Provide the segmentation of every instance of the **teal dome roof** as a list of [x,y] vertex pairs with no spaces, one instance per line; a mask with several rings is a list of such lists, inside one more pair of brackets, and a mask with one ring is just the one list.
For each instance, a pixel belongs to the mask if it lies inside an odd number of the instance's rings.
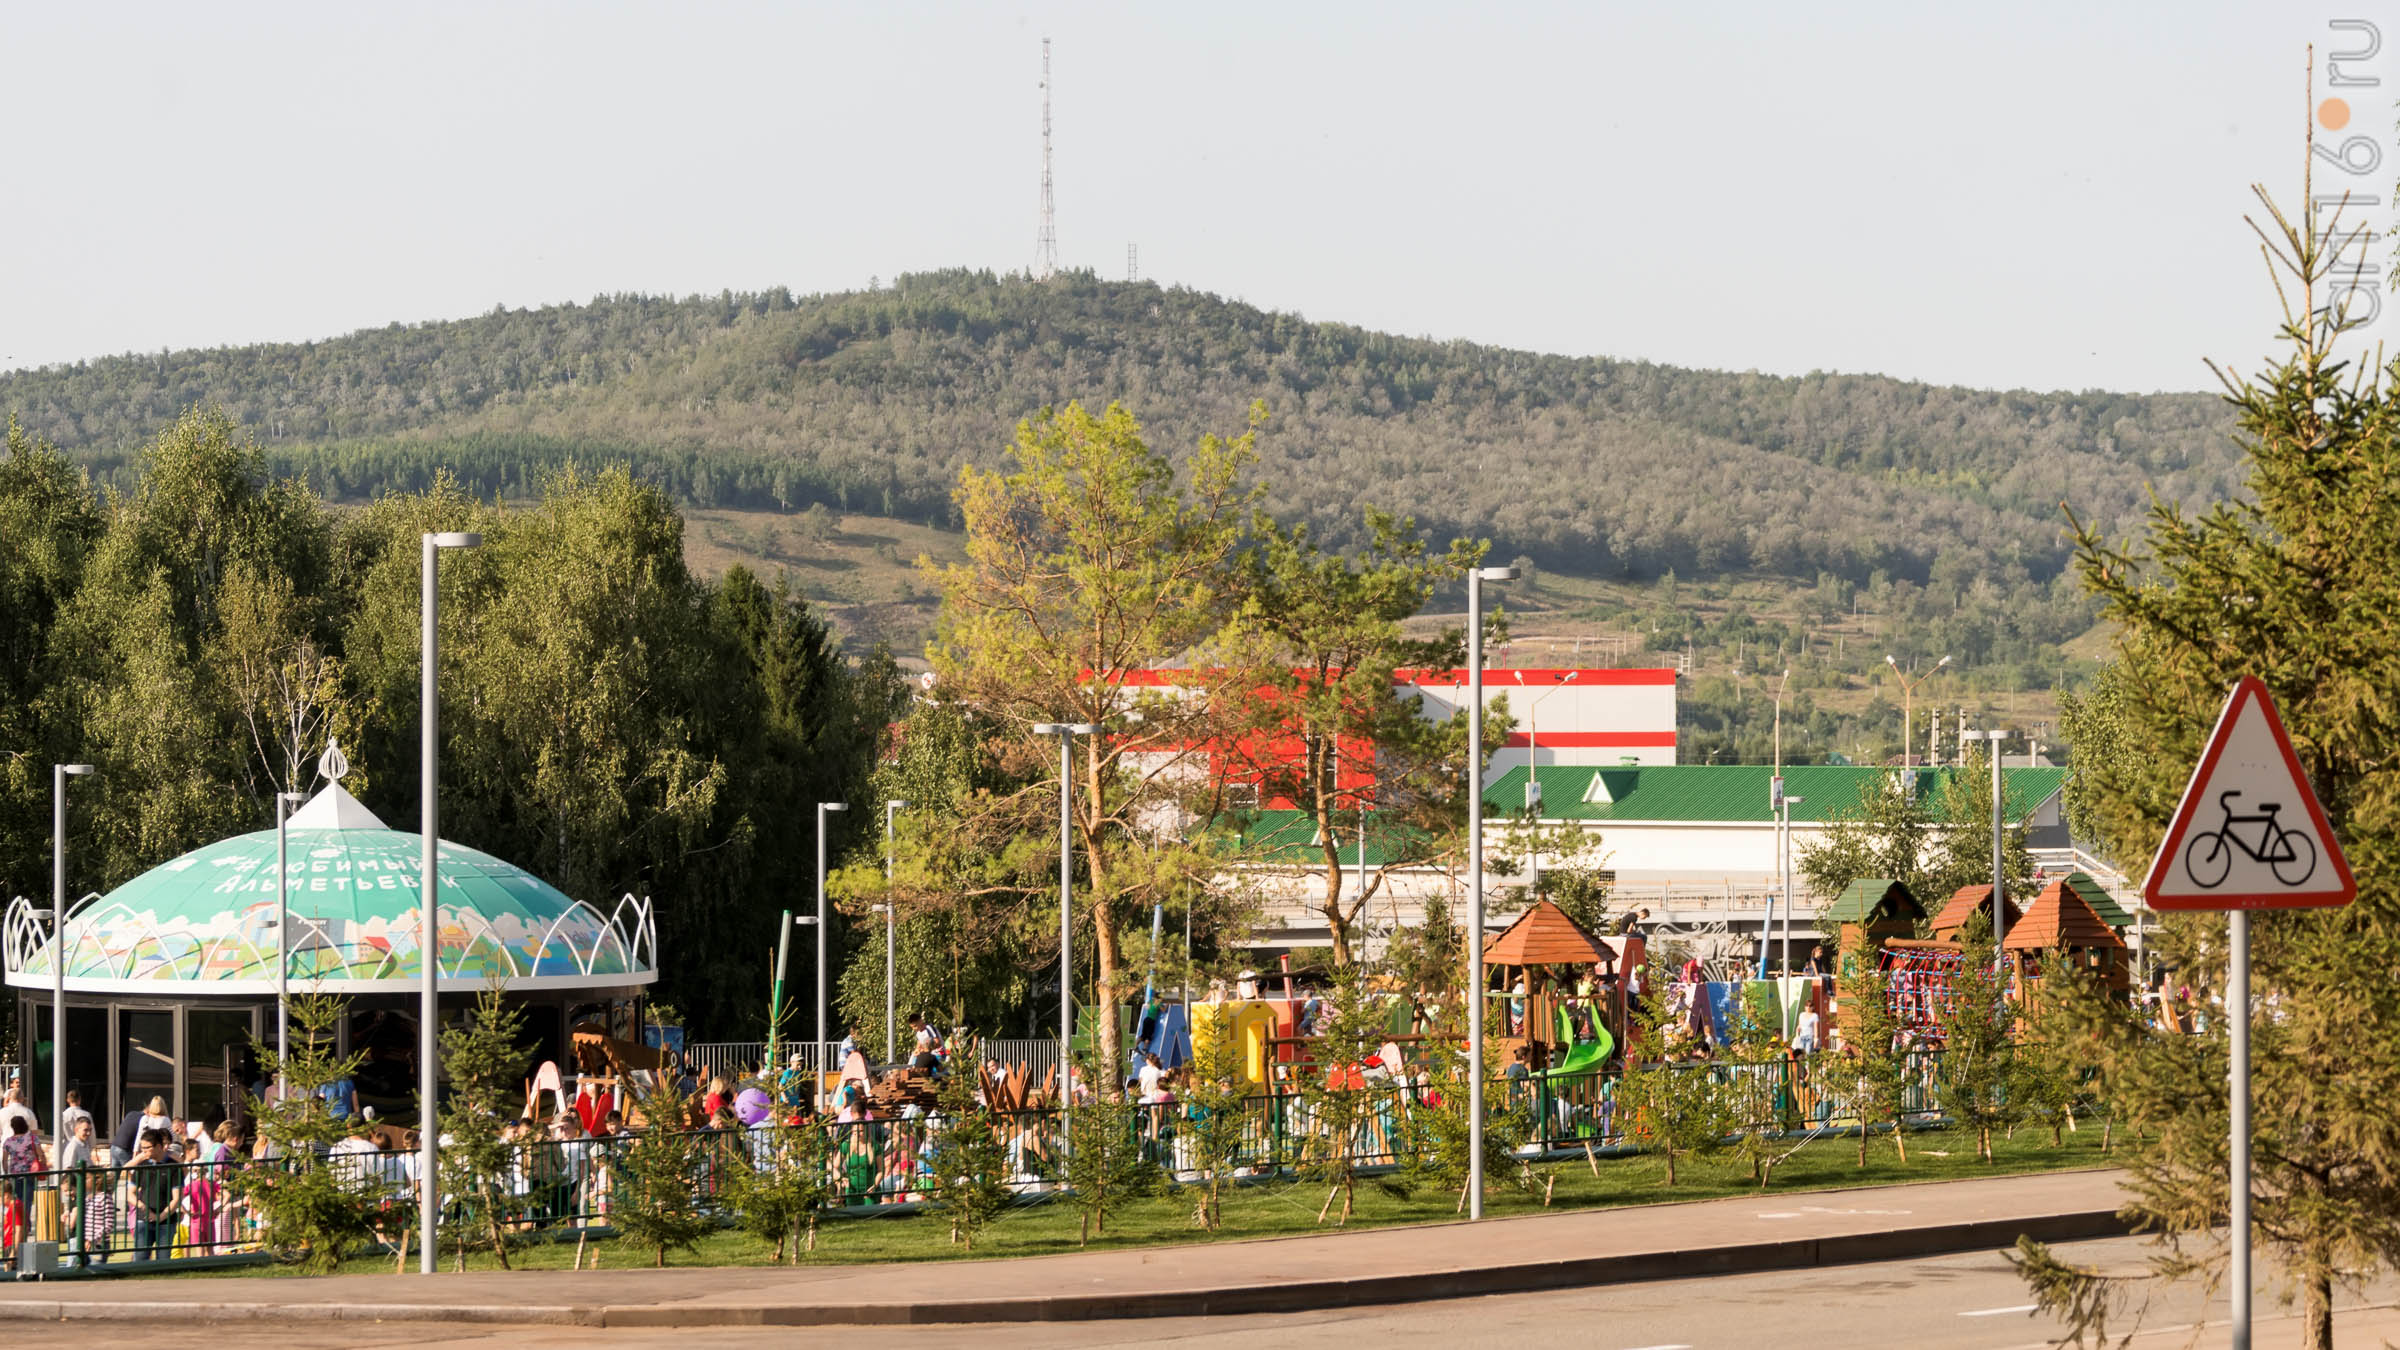
[[[67,987],[96,992],[271,993],[275,990],[278,922],[277,831],[270,829],[219,841],[162,864],[110,892],[69,908]],[[335,783],[287,821],[290,939],[287,972],[290,985],[348,993],[414,990],[421,980],[420,905],[421,835],[387,829]],[[509,988],[611,988],[651,982],[655,975],[655,940],[648,902],[628,895],[606,916],[523,869],[477,850],[445,841],[437,844],[439,974],[477,989],[497,978]],[[21,902],[7,919],[8,983],[47,988],[54,980],[48,924]]]

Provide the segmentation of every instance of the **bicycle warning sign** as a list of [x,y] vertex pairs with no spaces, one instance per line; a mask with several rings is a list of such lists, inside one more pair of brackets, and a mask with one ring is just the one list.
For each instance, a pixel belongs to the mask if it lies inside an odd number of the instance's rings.
[[2215,910],[2337,906],[2349,903],[2356,893],[2353,877],[2296,756],[2268,690],[2255,677],[2243,677],[2230,695],[2144,883],[2145,900],[2159,910]]

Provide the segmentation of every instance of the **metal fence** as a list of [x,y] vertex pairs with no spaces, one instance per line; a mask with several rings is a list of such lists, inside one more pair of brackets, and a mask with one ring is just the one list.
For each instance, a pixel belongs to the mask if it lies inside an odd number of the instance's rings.
[[[760,1075],[766,1067],[768,1048],[765,1042],[692,1043],[684,1053],[702,1079],[720,1074],[734,1080]],[[1032,1081],[1048,1081],[1060,1058],[1058,1041],[1041,1039],[995,1039],[978,1042],[979,1051],[987,1061],[1021,1068]],[[775,1050],[787,1068],[797,1056],[802,1073],[835,1073],[841,1069],[838,1043],[787,1040]],[[879,1060],[878,1047],[866,1047],[870,1060]]]
[[[244,1189],[259,1173],[310,1165],[335,1169],[361,1205],[373,1208],[386,1241],[403,1241],[414,1220],[416,1155],[363,1151],[290,1159],[93,1166],[5,1178],[5,1234],[12,1263],[20,1238],[57,1243],[61,1265],[149,1263],[259,1251],[265,1234]],[[1236,1130],[1204,1130],[1205,1113],[1175,1102],[1135,1107],[1126,1119],[1141,1148],[1179,1181],[1273,1177],[1334,1158],[1361,1168],[1399,1166],[1421,1155],[1441,1128],[1457,1128],[1463,1083],[1361,1087],[1334,1111],[1323,1094],[1287,1090],[1241,1099]],[[685,1133],[685,1181],[702,1211],[730,1217],[726,1182],[739,1169],[823,1167],[832,1210],[857,1214],[930,1199],[947,1126],[940,1116],[917,1116]],[[445,1172],[445,1224],[472,1224],[496,1202],[508,1227],[522,1231],[609,1226],[630,1174],[633,1135],[530,1140],[515,1145],[498,1174],[461,1179]],[[1486,1107],[1520,1157],[1638,1146],[1638,1125],[1624,1109],[1621,1073],[1495,1080]],[[1837,1057],[1675,1065],[1670,1072],[1707,1075],[1731,1100],[1738,1129],[1802,1133],[1856,1125],[1855,1084]],[[1006,1151],[1005,1184],[1022,1198],[1061,1188],[1067,1144],[1062,1117],[1052,1109],[998,1114],[993,1121]],[[1938,1051],[1909,1057],[1902,1115],[1914,1124],[1934,1118]],[[1210,1160],[1206,1133],[1231,1150]]]

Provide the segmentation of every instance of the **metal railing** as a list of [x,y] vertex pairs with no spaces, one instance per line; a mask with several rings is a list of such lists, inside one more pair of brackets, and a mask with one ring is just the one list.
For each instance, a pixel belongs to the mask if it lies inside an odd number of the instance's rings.
[[[292,1167],[291,1159],[99,1166],[6,1177],[0,1187],[11,1262],[20,1238],[57,1243],[60,1265],[156,1263],[261,1251],[266,1233],[243,1188],[257,1171]],[[1179,1182],[1194,1182],[1206,1167],[1227,1178],[1271,1177],[1332,1158],[1366,1169],[1405,1165],[1428,1140],[1426,1112],[1456,1115],[1464,1084],[1394,1082],[1353,1089],[1349,1109],[1329,1111],[1326,1095],[1284,1087],[1239,1101],[1240,1119],[1228,1157],[1201,1158],[1194,1109],[1178,1101],[1136,1106],[1127,1121],[1144,1151]],[[861,1213],[930,1199],[947,1123],[937,1114],[821,1122],[786,1128],[822,1134],[803,1148],[783,1147],[771,1127],[683,1132],[685,1179],[701,1212],[731,1218],[727,1181],[737,1169],[777,1169],[803,1157],[824,1168],[829,1212]],[[485,1218],[492,1202],[505,1207],[500,1220],[514,1231],[608,1227],[629,1173],[633,1135],[529,1140],[514,1146],[498,1174],[462,1180],[445,1172],[445,1226],[455,1233]],[[1637,1146],[1619,1072],[1517,1078],[1496,1083],[1487,1108],[1523,1157]],[[1857,1124],[1855,1073],[1839,1055],[1752,1063],[1697,1062],[1668,1066],[1668,1072],[1704,1074],[1733,1098],[1736,1130],[1805,1133]],[[335,1170],[361,1205],[377,1211],[385,1240],[403,1240],[413,1221],[415,1155],[359,1151],[303,1160]],[[1066,1147],[1062,1116],[1047,1108],[992,1116],[1007,1155],[1003,1183],[1021,1198],[1061,1189]],[[1924,1124],[1934,1119],[1939,1052],[1912,1052],[1904,1069],[1903,1120]]]
[[[736,1081],[761,1074],[767,1062],[766,1042],[722,1042],[688,1044],[684,1053],[702,1079],[721,1074]],[[1046,1082],[1054,1072],[1060,1055],[1057,1041],[1048,1039],[990,1039],[976,1043],[986,1060],[1023,1069],[1029,1079]],[[784,1062],[778,1069],[788,1067],[797,1055],[802,1073],[832,1073],[840,1071],[838,1043],[795,1041],[781,1043],[776,1050]],[[869,1061],[880,1062],[880,1045],[867,1049]],[[902,1040],[903,1058],[907,1046]]]

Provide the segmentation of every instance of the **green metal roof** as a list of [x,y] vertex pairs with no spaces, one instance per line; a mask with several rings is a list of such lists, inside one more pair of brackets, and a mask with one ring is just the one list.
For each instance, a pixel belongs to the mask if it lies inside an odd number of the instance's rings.
[[[1539,815],[1541,819],[1679,823],[1771,823],[1770,786],[1775,770],[1767,765],[1652,765],[1615,767],[1545,766],[1530,770],[1539,786]],[[1787,794],[1803,799],[1791,812],[1795,823],[1826,822],[1858,813],[1864,790],[1887,774],[1914,772],[1919,799],[1932,802],[1949,776],[1968,770],[1813,765],[1784,767]],[[2003,768],[2003,795],[2011,817],[2022,819],[2059,792],[2069,772],[2063,768]],[[1528,768],[1519,765],[1501,776],[1483,793],[1487,809],[1513,815],[1525,808]],[[1595,777],[1603,791],[1593,791]]]
[[[1305,865],[1323,862],[1315,822],[1307,812],[1296,810],[1260,810],[1242,815],[1233,829],[1220,836],[1225,847],[1238,853],[1243,860],[1286,865]],[[1372,811],[1366,815],[1366,866],[1380,867],[1412,857],[1421,832],[1385,824]],[[1353,811],[1337,818],[1337,833],[1343,865],[1355,866],[1359,856],[1359,814]]]
[[2068,886],[2105,922],[2114,927],[2122,928],[2132,924],[2132,916],[2088,873],[2078,871],[2068,875],[2065,879]]
[[1913,917],[1924,918],[1925,911],[1912,892],[1895,880],[1883,878],[1863,878],[1853,881],[1823,912],[1823,917],[1831,921],[1861,923],[1869,922],[1875,911],[1895,889],[1904,898]]

